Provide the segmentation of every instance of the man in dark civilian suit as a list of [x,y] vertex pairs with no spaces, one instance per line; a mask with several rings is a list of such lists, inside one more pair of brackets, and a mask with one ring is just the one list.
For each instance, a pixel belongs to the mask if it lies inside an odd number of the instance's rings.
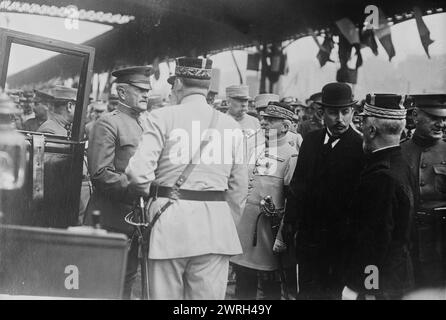
[[347,219],[347,210],[352,198],[352,194],[359,182],[359,177],[363,164],[362,136],[351,127],[354,103],[350,86],[343,83],[328,83],[322,90],[322,101],[318,103],[322,106],[325,128],[308,133],[302,144],[296,168],[289,190],[288,200],[284,222],[284,237],[292,242],[294,232],[297,228],[296,244],[298,265],[299,297],[303,299],[330,299],[338,297],[342,289],[341,271],[342,259],[341,250],[344,246],[344,237]]

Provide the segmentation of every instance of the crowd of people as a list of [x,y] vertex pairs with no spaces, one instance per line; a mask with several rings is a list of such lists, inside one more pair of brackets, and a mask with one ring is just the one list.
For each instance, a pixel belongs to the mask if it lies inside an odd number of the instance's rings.
[[[372,94],[355,98],[348,84],[336,82],[327,84],[303,103],[295,98],[266,93],[251,98],[246,84],[226,87],[226,100],[215,100],[215,94],[208,91],[212,74],[212,60],[203,58],[178,58],[175,73],[167,80],[172,87],[169,106],[158,96],[150,96],[152,67],[131,67],[115,71],[116,95],[111,95],[108,102],[93,102],[89,106],[85,130],[88,145],[84,175],[88,181],[81,197],[80,223],[91,224],[91,211],[101,210],[102,226],[109,231],[125,233],[130,240],[123,298],[130,299],[138,267],[138,246],[134,229],[123,220],[139,198],[149,199],[148,219],[153,222],[150,235],[148,280],[150,299],[225,299],[228,280],[235,274],[235,299],[400,299],[417,288],[446,288],[446,94],[424,94],[405,96],[394,94]],[[76,89],[56,87],[47,92],[35,91],[31,103],[16,99],[24,112],[16,121],[18,129],[68,136],[73,119]],[[231,146],[215,147],[215,142],[225,136],[225,130],[231,130]],[[222,153],[225,161],[206,163],[203,157]],[[198,137],[198,141],[186,141],[178,133],[179,129],[193,137]]]

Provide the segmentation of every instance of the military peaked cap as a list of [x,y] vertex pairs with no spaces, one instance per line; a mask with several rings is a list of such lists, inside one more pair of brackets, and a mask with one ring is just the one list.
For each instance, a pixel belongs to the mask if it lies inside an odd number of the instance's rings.
[[182,57],[176,59],[175,75],[171,76],[167,80],[169,84],[173,85],[176,77],[188,78],[192,79],[203,80],[210,80],[212,73],[212,63],[213,63],[211,59],[203,58]]
[[115,83],[126,83],[142,89],[148,90],[152,89],[150,81],[150,77],[154,72],[152,66],[136,66],[134,67],[130,67],[117,70],[112,72],[112,76],[116,77]]
[[365,100],[363,112],[359,115],[385,119],[390,119],[401,120],[406,119],[406,113],[407,111],[404,106],[404,97],[400,95],[392,94],[368,94]]

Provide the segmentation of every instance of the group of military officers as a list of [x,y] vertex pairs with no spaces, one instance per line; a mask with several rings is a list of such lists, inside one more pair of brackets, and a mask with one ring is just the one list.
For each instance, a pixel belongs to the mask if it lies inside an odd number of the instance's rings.
[[[399,299],[415,288],[446,286],[446,143],[443,139],[446,128],[446,95],[414,95],[406,97],[394,94],[368,94],[364,102],[361,133],[352,125],[355,101],[349,84],[329,83],[311,99],[316,111],[307,120],[296,125],[300,109],[291,106],[274,94],[260,94],[253,99],[258,115],[248,115],[249,88],[241,84],[226,88],[228,108],[226,114],[215,110],[206,100],[212,73],[212,60],[203,58],[178,58],[175,73],[168,81],[172,86],[171,105],[148,112],[151,67],[132,67],[115,71],[117,98],[115,109],[98,117],[88,129],[88,172],[94,189],[86,210],[85,224],[89,224],[93,210],[101,210],[103,228],[127,234],[130,239],[124,298],[131,298],[132,285],[137,275],[139,248],[134,229],[123,220],[141,196],[149,200],[149,221],[157,221],[151,225],[148,278],[150,299],[225,299],[229,266],[236,272],[235,295],[237,299],[278,299],[288,296],[288,288],[297,293],[297,299]],[[52,118],[40,126],[39,131],[67,136],[76,94],[74,89],[59,88],[53,91]],[[207,147],[224,135],[225,130],[232,130],[231,148],[214,148],[211,153],[226,153],[221,163],[200,162]],[[413,118],[416,128],[412,138],[401,142],[400,138],[405,127],[407,108],[413,109]],[[199,122],[198,143],[184,141],[173,133],[182,130],[192,136]],[[377,282],[366,280],[375,270],[379,274]],[[186,161],[172,161],[173,154]]]

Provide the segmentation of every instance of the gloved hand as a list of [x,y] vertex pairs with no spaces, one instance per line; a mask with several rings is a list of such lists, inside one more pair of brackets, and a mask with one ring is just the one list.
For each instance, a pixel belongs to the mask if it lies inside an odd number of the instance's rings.
[[277,238],[276,239],[273,246],[273,252],[277,254],[279,254],[286,251],[287,248],[286,243],[285,243],[281,240]]

